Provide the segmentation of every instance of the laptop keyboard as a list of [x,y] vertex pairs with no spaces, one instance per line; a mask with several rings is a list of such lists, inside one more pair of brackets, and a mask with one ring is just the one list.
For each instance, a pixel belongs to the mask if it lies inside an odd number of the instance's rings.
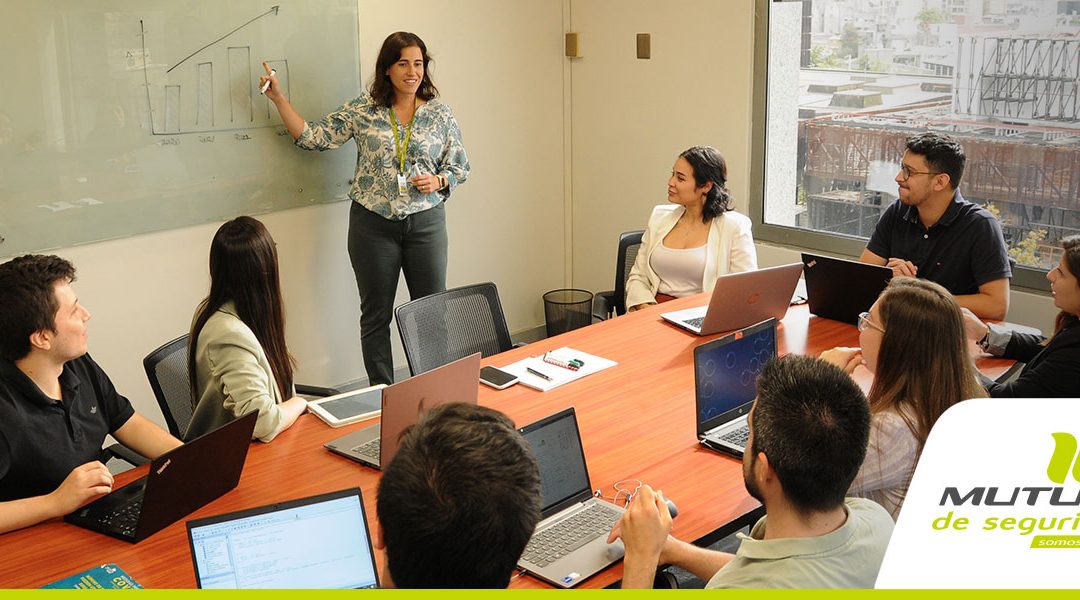
[[700,329],[703,323],[705,316],[696,318],[688,319],[684,319],[682,322],[685,324],[695,328]]
[[522,559],[543,568],[556,561],[600,536],[606,536],[621,516],[621,512],[603,502],[595,502],[584,509],[573,514],[533,536],[526,547]]
[[747,440],[748,440],[749,432],[748,426],[745,425],[720,437],[721,440],[740,447],[745,448]]
[[97,519],[100,524],[107,528],[118,532],[125,536],[134,536],[142,506],[142,498],[140,497],[126,504],[117,507],[109,513],[102,515]]
[[381,453],[381,438],[376,438],[351,449],[352,452],[359,454],[374,461],[379,461]]

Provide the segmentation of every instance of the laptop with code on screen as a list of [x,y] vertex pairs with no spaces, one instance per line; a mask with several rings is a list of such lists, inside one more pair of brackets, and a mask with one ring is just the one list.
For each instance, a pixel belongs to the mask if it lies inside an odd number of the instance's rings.
[[756,396],[757,379],[766,362],[777,356],[777,319],[769,319],[760,323],[696,347],[694,354],[697,435],[700,443],[707,448],[739,457],[744,453],[749,433],[747,418]]
[[360,489],[352,488],[211,517],[187,521],[187,534],[198,587],[203,589],[350,589],[379,587],[378,574]]

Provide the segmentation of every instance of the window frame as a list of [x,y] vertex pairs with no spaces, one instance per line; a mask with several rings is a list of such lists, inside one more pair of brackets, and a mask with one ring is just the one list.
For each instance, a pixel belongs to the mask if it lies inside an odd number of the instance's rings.
[[[770,6],[773,2],[798,1],[802,0],[755,0],[752,87],[750,172],[749,187],[749,215],[752,221],[756,240],[813,251],[833,254],[857,260],[866,245],[866,241],[854,236],[816,231],[766,223],[764,219],[765,209],[765,183],[767,122],[769,28]],[[1046,276],[1048,271],[1018,264],[1013,266],[1013,276],[1010,282],[1011,289],[1020,289],[1049,295],[1050,289]]]

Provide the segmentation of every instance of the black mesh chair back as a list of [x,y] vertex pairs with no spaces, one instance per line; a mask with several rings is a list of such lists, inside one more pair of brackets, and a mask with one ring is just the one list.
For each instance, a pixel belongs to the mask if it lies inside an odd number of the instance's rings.
[[448,290],[405,303],[395,309],[395,316],[411,374],[417,375],[478,352],[487,357],[512,348],[512,343],[495,283],[488,282]]
[[185,334],[159,347],[144,358],[143,365],[153,392],[158,402],[169,430],[173,436],[182,439],[192,417],[193,399],[189,379],[189,372],[187,361],[189,335]]
[[625,298],[627,280],[637,257],[644,231],[639,230],[621,233],[619,241],[616,262],[614,290],[601,292],[596,295],[596,301],[594,305],[594,317],[601,320],[626,313]]
[[637,257],[641,245],[643,230],[625,232],[620,235],[616,267],[614,308],[617,315],[622,315],[626,313],[625,299],[626,291],[626,283]]

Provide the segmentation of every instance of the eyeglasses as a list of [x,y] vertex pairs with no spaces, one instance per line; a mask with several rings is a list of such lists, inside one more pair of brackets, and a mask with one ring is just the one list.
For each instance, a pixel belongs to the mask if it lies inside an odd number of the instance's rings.
[[884,328],[870,320],[870,312],[863,312],[858,315],[857,328],[860,333],[871,327],[876,329],[883,333],[885,332]]
[[913,170],[906,165],[902,165],[899,172],[901,181],[908,181],[912,175],[920,175],[924,174],[929,175],[934,175],[941,174],[944,172],[937,172],[927,171],[925,172]]

